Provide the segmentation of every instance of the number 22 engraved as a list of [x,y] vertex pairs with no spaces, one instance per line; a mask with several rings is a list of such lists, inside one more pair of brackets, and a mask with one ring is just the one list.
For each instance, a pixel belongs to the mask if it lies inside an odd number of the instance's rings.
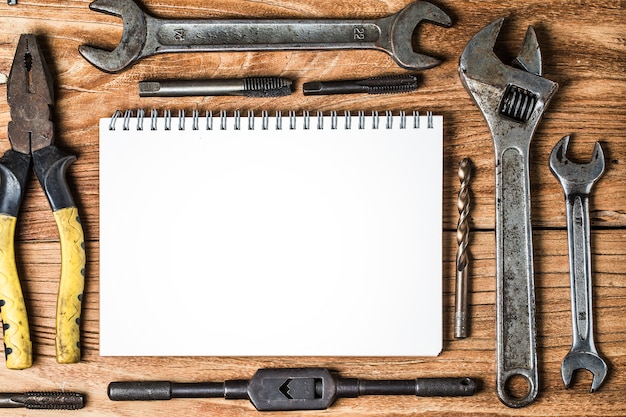
[[355,26],[353,30],[353,39],[357,41],[360,41],[365,40],[365,28],[361,26]]

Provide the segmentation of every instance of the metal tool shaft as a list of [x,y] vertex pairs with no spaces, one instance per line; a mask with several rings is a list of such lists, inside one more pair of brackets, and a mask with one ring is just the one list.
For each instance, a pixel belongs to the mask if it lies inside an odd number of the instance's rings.
[[0,408],[18,408],[37,409],[60,410],[74,410],[84,408],[84,395],[73,392],[26,392],[24,393],[0,393]]
[[467,337],[468,329],[468,279],[469,257],[468,253],[469,231],[469,214],[471,206],[471,199],[469,191],[469,185],[472,174],[472,167],[471,162],[467,157],[460,162],[459,166],[458,175],[461,183],[457,201],[457,206],[459,213],[459,218],[457,226],[457,241],[458,247],[456,261],[456,280],[455,303],[455,313],[454,334],[455,338],[463,338]]
[[139,93],[140,97],[165,97],[188,96],[243,96],[266,97],[274,97],[287,95],[291,93],[291,80],[277,77],[247,77],[249,78],[235,79],[193,80],[180,80],[146,81],[139,83]]
[[309,82],[303,84],[303,95],[309,95],[349,94],[354,93],[381,94],[388,94],[414,91],[417,87],[417,77],[413,75],[397,75],[399,76],[376,77],[360,80],[345,80],[318,82]]

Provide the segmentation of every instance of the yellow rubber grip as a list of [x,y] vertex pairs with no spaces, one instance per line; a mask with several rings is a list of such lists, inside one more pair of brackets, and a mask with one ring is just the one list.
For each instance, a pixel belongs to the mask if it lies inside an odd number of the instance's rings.
[[15,261],[14,238],[17,218],[4,214],[0,214],[0,315],[3,323],[6,366],[10,369],[24,369],[32,366],[32,347],[26,309]]
[[80,323],[82,299],[84,289],[85,267],[86,261],[83,229],[79,217],[77,207],[69,207],[58,210],[53,213],[59,231],[61,251],[61,275],[57,303],[56,326],[56,354],[58,363],[76,363],[80,361]]

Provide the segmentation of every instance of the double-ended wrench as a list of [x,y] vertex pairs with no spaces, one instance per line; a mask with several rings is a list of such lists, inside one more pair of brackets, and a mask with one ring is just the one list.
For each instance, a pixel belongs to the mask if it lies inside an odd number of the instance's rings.
[[[540,50],[534,30],[529,27],[513,67],[503,64],[496,56],[493,49],[504,19],[500,17],[478,32],[470,41],[460,57],[459,72],[462,82],[481,110],[493,137],[496,167],[496,304],[497,370],[496,382],[498,397],[508,407],[521,407],[529,404],[535,399],[539,389],[536,348],[535,301],[530,197],[529,156],[530,143],[537,125],[549,101],[558,88],[557,84],[542,77],[542,66]],[[514,395],[515,380],[521,378],[527,382],[527,391],[522,395]]]
[[157,54],[175,52],[294,50],[374,49],[388,52],[399,66],[413,70],[427,69],[439,64],[440,60],[414,51],[412,43],[413,34],[421,21],[426,21],[449,28],[452,23],[450,17],[439,8],[425,1],[415,1],[391,16],[374,20],[259,20],[214,20],[210,19],[194,20],[180,20],[160,19],[147,14],[132,0],[94,0],[89,9],[123,18],[123,34],[119,44],[112,52],[81,44],[79,51],[83,57],[93,65],[106,72],[119,72],[142,58]]
[[608,372],[608,365],[598,354],[594,344],[593,326],[591,256],[591,234],[589,212],[589,196],[593,186],[603,173],[605,168],[604,156],[600,142],[596,143],[591,161],[585,165],[571,162],[566,155],[569,142],[569,135],[558,142],[551,154],[549,165],[551,170],[561,184],[565,194],[568,237],[572,316],[572,348],[563,360],[561,369],[564,386],[569,389],[574,370],[585,369],[594,375],[590,392],[595,392],[603,382]]

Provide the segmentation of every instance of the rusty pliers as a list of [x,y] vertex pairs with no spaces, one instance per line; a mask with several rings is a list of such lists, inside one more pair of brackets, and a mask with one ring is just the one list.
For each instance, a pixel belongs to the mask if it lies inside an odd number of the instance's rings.
[[54,144],[54,129],[51,110],[54,103],[53,85],[49,71],[34,35],[25,34],[20,37],[7,83],[7,100],[11,110],[11,120],[8,125],[8,135],[11,147],[0,159],[0,314],[3,324],[5,351],[7,367],[11,369],[23,369],[32,366],[32,347],[26,310],[15,261],[14,240],[17,217],[32,165],[50,204],[59,231],[61,251],[61,274],[57,304],[56,329],[56,353],[58,363],[74,363],[80,360],[79,334],[80,315],[84,285],[85,259],[84,236],[78,213],[65,178],[66,170],[77,157],[63,153]]

